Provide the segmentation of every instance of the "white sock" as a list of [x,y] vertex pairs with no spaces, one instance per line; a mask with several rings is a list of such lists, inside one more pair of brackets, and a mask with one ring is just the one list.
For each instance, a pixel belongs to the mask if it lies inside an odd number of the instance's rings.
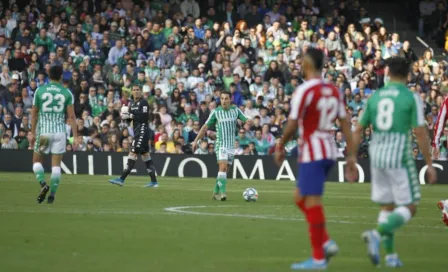
[[387,220],[388,216],[393,212],[389,211],[382,210],[379,212],[378,221],[379,224],[387,222]]
[[38,163],[34,163],[33,166],[33,172],[35,173],[40,172],[44,172],[44,169],[41,163],[37,162]]
[[405,223],[409,222],[409,221],[412,217],[411,211],[406,207],[402,206],[401,206],[394,209],[394,212],[400,214],[403,218]]

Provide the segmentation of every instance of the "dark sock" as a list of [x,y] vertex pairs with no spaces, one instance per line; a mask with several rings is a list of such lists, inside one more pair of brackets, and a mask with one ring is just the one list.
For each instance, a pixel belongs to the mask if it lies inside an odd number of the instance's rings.
[[129,158],[128,157],[128,162],[126,168],[124,169],[120,178],[121,180],[122,178],[123,182],[130,173],[133,169],[135,165],[136,161]]
[[145,166],[146,164],[147,171],[151,179],[151,182],[157,182],[157,180],[155,170],[154,163],[153,165],[152,159],[148,159],[150,160],[145,161]]

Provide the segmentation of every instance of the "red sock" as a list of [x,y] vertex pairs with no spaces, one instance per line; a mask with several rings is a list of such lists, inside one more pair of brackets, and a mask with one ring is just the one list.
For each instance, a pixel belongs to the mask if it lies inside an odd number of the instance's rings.
[[[307,210],[305,206],[305,201],[303,198],[301,201],[297,201],[296,204],[301,211],[306,215],[307,214]],[[324,229],[323,238],[323,242],[325,243],[330,240],[330,238],[327,232],[326,228]]]
[[325,256],[323,247],[324,241],[325,243],[324,237],[326,232],[325,227],[325,221],[324,214],[322,206],[318,205],[319,206],[314,206],[307,209],[307,220],[309,224],[309,232],[312,246],[313,250],[313,258],[316,260],[324,260]]
[[304,214],[306,215],[306,213],[305,200],[303,199],[301,200],[296,202],[296,204],[298,207],[303,213]]

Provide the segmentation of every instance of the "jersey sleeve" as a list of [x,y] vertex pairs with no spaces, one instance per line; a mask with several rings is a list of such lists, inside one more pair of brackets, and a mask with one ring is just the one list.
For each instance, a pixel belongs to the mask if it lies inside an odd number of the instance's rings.
[[304,111],[304,107],[303,103],[306,95],[307,89],[302,86],[298,87],[293,95],[291,102],[291,111],[289,117],[289,119],[293,120],[297,120],[300,119]]
[[415,127],[420,127],[425,125],[425,121],[423,111],[423,105],[421,99],[417,94],[413,94],[413,100],[411,104],[411,118],[412,126]]
[[67,106],[72,105],[74,105],[74,97],[72,93],[69,89],[66,89],[67,93],[68,93],[67,96],[67,102],[66,100]]
[[40,110],[41,104],[41,98],[40,94],[41,92],[41,88],[38,88],[34,94],[33,101],[33,106],[35,106],[39,108]]
[[242,109],[236,108],[238,113],[238,119],[243,121],[244,122],[245,122],[250,118],[246,116],[241,110]]
[[216,110],[213,110],[210,114],[210,115],[205,124],[209,127],[215,124],[216,124],[217,120],[216,115]]
[[370,102],[371,104],[371,99],[368,99],[365,105],[364,111],[362,115],[360,116],[359,120],[359,124],[363,127],[368,127],[371,123]]

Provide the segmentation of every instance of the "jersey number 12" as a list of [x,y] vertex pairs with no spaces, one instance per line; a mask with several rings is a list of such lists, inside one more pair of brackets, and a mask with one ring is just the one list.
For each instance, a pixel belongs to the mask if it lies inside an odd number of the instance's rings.
[[319,126],[317,127],[321,130],[331,130],[334,121],[337,116],[338,106],[338,99],[334,97],[324,97],[320,98],[317,104],[317,108],[320,112]]

